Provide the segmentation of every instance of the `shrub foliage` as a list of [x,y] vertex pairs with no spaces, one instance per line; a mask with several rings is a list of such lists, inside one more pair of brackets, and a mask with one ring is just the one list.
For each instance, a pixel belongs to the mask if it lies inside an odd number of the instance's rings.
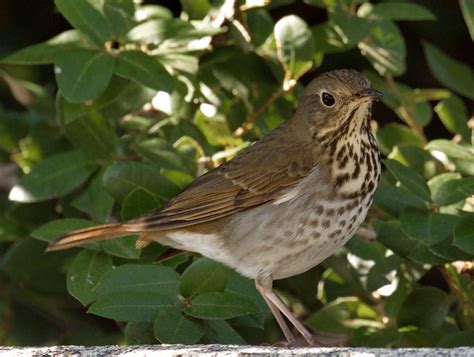
[[[27,47],[0,60],[6,70],[0,73],[24,111],[0,110],[0,169],[4,178],[8,168],[16,168],[13,185],[5,181],[0,190],[0,337],[5,344],[206,343],[273,343],[282,337],[252,282],[212,260],[189,253],[153,264],[168,249],[155,243],[141,251],[134,250],[135,236],[105,241],[64,252],[44,254],[46,243],[68,231],[114,220],[129,219],[162,205],[197,175],[225,161],[292,115],[304,87],[298,79],[309,72],[315,73],[327,56],[336,59],[350,53],[365,59],[364,72],[375,88],[386,93],[382,103],[396,114],[398,121],[374,127],[386,168],[364,229],[350,243],[321,265],[303,274],[277,283],[277,289],[311,330],[336,337],[339,343],[356,346],[451,346],[472,344],[474,340],[474,200],[474,138],[466,101],[474,99],[473,69],[441,50],[436,43],[422,41],[426,68],[439,82],[438,88],[412,88],[398,81],[410,62],[397,21],[423,21],[437,27],[437,19],[429,9],[409,1],[372,3],[364,0],[304,0],[307,4],[327,11],[327,21],[312,27],[292,13],[275,22],[268,10],[293,1],[180,0],[184,12],[177,19],[164,7],[117,0],[54,0],[57,8],[73,28],[45,42]],[[58,92],[7,74],[10,65],[53,65]],[[424,130],[431,121],[440,121],[452,136],[430,141]],[[459,0],[467,31],[474,37],[474,8],[471,1]]]

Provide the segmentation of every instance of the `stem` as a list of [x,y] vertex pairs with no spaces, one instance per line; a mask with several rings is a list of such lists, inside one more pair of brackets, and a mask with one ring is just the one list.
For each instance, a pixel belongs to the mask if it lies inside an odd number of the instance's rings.
[[[400,113],[404,121],[425,144],[427,143],[427,139],[424,133],[423,129],[416,121],[413,116],[412,109],[411,107],[407,107],[401,100],[400,102]],[[385,75],[385,79],[394,93],[398,98],[402,98],[403,96],[396,85],[395,81],[391,75]]]

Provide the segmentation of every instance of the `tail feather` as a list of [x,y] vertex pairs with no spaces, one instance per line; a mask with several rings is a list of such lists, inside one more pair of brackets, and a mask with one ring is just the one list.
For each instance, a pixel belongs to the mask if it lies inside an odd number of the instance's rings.
[[133,234],[133,232],[128,231],[121,222],[116,224],[109,224],[78,230],[67,234],[51,242],[46,250],[47,252],[52,251],[57,251],[67,249],[82,244],[104,239],[108,239]]

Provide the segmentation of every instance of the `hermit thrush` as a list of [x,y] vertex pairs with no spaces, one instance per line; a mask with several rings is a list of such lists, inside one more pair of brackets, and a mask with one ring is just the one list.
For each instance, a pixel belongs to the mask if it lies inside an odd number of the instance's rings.
[[272,290],[272,281],[303,273],[320,263],[348,241],[364,220],[371,204],[380,174],[380,160],[376,142],[370,131],[371,102],[382,97],[381,93],[370,88],[370,82],[361,74],[353,70],[336,70],[318,76],[307,86],[294,116],[233,159],[199,177],[179,194],[160,209],[127,222],[105,225],[73,232],[51,243],[48,251],[65,249],[90,241],[133,234],[140,235],[136,247],[143,247],[153,240],[177,249],[196,252],[220,262],[253,279],[289,342],[294,344],[295,340],[282,315],[286,317],[310,344],[316,344],[314,337],[292,313],[282,300]]

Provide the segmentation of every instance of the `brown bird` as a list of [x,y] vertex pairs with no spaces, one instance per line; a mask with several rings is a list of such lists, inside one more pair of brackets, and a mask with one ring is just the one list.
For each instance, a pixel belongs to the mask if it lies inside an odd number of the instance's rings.
[[138,234],[137,249],[153,241],[181,250],[196,252],[227,265],[247,277],[255,280],[256,288],[263,296],[289,343],[295,343],[295,339],[283,317],[284,315],[312,346],[318,342],[272,289],[273,279],[281,279],[302,273],[322,262],[350,239],[364,220],[371,204],[380,174],[380,158],[376,142],[370,131],[371,103],[383,94],[372,89],[369,81],[357,71],[344,69],[332,71],[318,76],[306,88],[294,116],[231,160],[199,177],[179,194],[160,209],[127,222],[105,225],[72,232],[51,243],[47,251],[61,250],[91,241],[133,234]]

